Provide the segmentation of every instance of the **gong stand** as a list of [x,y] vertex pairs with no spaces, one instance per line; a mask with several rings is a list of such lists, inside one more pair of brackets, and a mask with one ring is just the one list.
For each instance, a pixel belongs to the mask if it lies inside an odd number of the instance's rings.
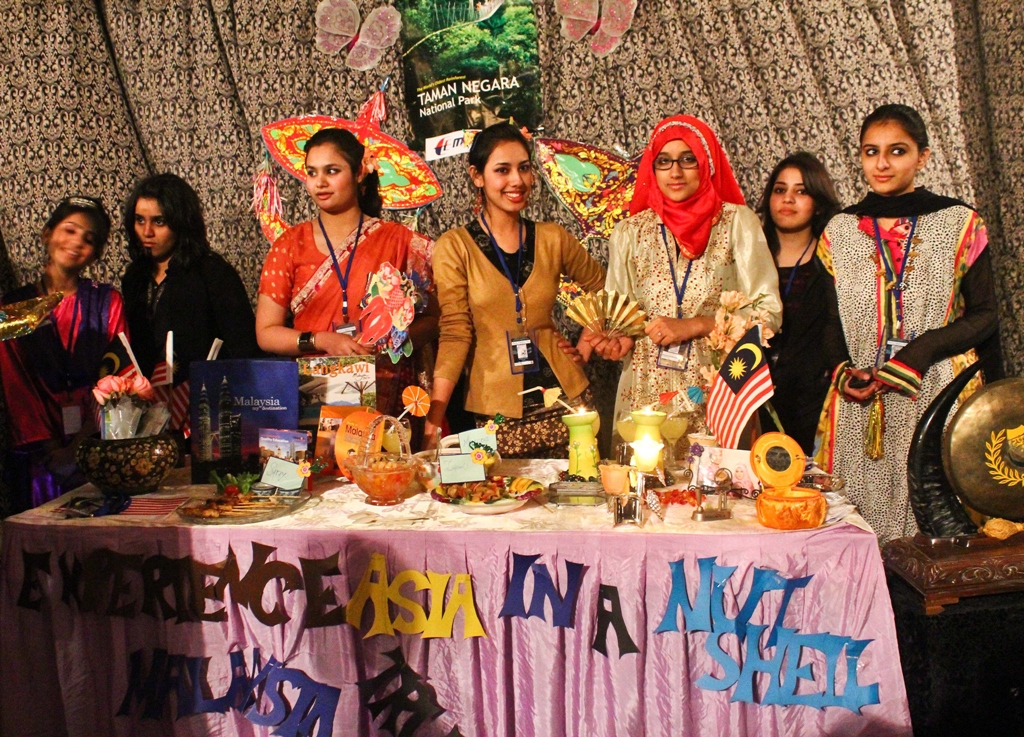
[[1015,471],[1016,459],[1004,460],[998,440],[1019,436],[1024,427],[1024,379],[1006,379],[980,389],[962,404],[947,428],[943,427],[952,407],[979,367],[977,362],[956,376],[929,406],[916,427],[908,455],[908,486],[912,510],[921,533],[885,543],[881,553],[887,569],[905,580],[923,597],[925,614],[938,614],[948,605],[967,597],[1024,591],[1024,532],[1000,541],[978,533],[976,523],[968,516],[961,498],[983,514],[1010,519],[1024,519],[1024,495],[997,472],[1005,466],[1004,476]]
[[947,538],[931,538],[921,535],[893,540],[882,547],[882,555],[886,568],[903,579],[922,595],[925,614],[938,614],[946,606],[957,603],[961,598],[1024,591],[1024,533],[1019,533],[1003,541],[981,535],[969,535]]

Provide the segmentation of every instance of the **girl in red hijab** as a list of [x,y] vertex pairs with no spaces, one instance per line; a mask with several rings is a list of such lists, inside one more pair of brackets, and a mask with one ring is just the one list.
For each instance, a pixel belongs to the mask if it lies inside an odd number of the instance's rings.
[[694,404],[686,389],[706,384],[699,367],[709,362],[697,340],[712,332],[723,292],[740,292],[752,298],[762,294],[767,328],[777,329],[781,320],[777,273],[757,216],[747,207],[725,153],[713,131],[700,119],[684,115],[667,118],[657,124],[641,160],[629,217],[616,225],[609,242],[609,266],[605,289],[627,294],[640,302],[651,318],[642,339],[592,340],[595,351],[607,359],[625,361],[616,403],[616,417],[658,402],[660,393],[678,391],[675,403],[690,432],[706,432],[703,404]]

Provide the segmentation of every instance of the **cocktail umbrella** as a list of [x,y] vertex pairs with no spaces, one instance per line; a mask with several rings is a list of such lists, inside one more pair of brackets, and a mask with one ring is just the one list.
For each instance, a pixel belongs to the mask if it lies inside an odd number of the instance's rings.
[[[422,158],[404,144],[380,131],[380,125],[386,118],[385,84],[364,103],[355,121],[320,115],[294,117],[268,124],[262,128],[262,136],[269,155],[294,177],[304,182],[305,142],[323,127],[335,127],[351,131],[377,160],[381,196],[384,209],[395,210],[419,209],[441,197],[442,191],[440,182]],[[254,178],[254,208],[265,236],[272,242],[290,226],[281,217],[280,199],[268,163],[262,163]]]

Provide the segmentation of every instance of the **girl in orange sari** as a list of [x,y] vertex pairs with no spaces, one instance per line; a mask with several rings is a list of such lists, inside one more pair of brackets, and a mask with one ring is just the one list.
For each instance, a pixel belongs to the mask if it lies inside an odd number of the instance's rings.
[[[374,348],[363,342],[358,326],[362,311],[360,306],[369,277],[387,263],[409,275],[424,292],[431,292],[430,258],[433,241],[399,224],[380,220],[381,202],[376,164],[353,134],[340,129],[324,128],[312,136],[306,144],[306,189],[320,210],[316,218],[293,227],[280,236],[267,255],[261,277],[256,315],[257,339],[262,350],[279,355],[369,355]],[[387,415],[401,412],[401,390],[416,379],[412,359],[401,359],[396,365],[384,354],[376,360],[377,409]],[[417,316],[408,330],[415,351],[429,345],[437,336],[437,317],[432,298],[423,314]]]

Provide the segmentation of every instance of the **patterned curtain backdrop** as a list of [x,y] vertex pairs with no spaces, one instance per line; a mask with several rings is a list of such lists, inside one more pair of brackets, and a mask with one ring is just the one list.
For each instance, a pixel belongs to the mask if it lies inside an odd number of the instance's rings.
[[[684,111],[703,117],[719,132],[750,204],[755,205],[768,171],[784,154],[804,147],[825,160],[846,203],[860,198],[865,189],[856,154],[859,122],[877,103],[906,102],[922,110],[931,131],[933,156],[922,182],[934,190],[975,202],[989,224],[1003,312],[1002,331],[1008,371],[1024,371],[1024,278],[1018,257],[1024,247],[1024,154],[1018,130],[1024,107],[1024,18],[1019,3],[1008,0],[731,0],[642,0],[622,46],[607,59],[595,58],[586,44],[561,39],[553,0],[537,0],[546,135],[582,140],[635,155],[660,117]],[[262,154],[260,126],[291,115],[313,113],[352,117],[371,92],[390,74],[390,116],[383,129],[398,138],[409,138],[397,45],[372,72],[356,72],[344,65],[344,55],[326,56],[313,47],[315,0],[0,0],[0,163],[0,286],[7,288],[33,277],[43,260],[38,231],[54,203],[70,191],[102,196],[120,226],[119,208],[135,180],[151,172],[174,171],[193,183],[204,203],[211,241],[239,270],[253,295],[268,246],[249,210],[252,173]],[[434,164],[446,195],[419,216],[419,227],[433,237],[468,218],[473,198],[462,157]],[[312,208],[299,183],[278,170],[286,217],[291,223],[309,217]],[[92,277],[117,283],[125,265],[124,237],[118,229],[103,263],[93,266]],[[537,193],[530,215],[575,226],[548,193]],[[384,0],[358,0],[364,15]]]

